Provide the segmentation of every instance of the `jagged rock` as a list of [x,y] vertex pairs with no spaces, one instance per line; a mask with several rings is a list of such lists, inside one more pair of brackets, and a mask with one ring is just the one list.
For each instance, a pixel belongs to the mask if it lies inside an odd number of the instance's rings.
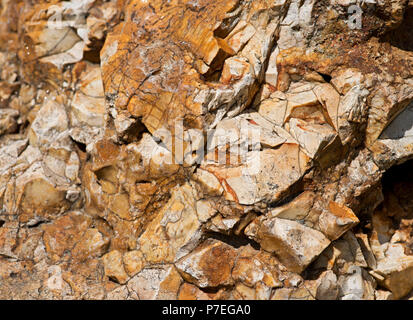
[[105,106],[104,93],[100,69],[98,65],[87,64],[77,64],[78,69],[76,72],[80,73],[79,79],[77,81],[76,86],[76,91],[71,101],[69,117],[70,117],[70,134],[73,139],[84,144],[88,145],[99,138],[103,136],[103,131],[105,124],[106,107]]
[[160,299],[161,300],[170,300],[177,299],[179,289],[182,283],[182,279],[173,265],[166,265],[155,268],[148,268],[144,269],[134,277],[129,280],[127,286],[129,292],[131,292],[131,296],[133,299],[148,300]]
[[219,241],[213,240],[208,240],[199,247],[195,249],[195,251],[184,257],[175,264],[177,268],[185,279],[191,283],[193,283],[202,288],[212,287],[216,287],[220,285],[229,285],[233,283],[231,272],[233,268],[237,254],[235,249],[228,245]]
[[352,210],[344,206],[340,206],[337,202],[330,202],[327,211],[322,213],[319,219],[319,224],[320,228],[327,237],[331,240],[335,240],[359,222],[359,220]]
[[123,263],[122,256],[121,252],[117,251],[118,250],[114,250],[110,252],[103,256],[103,261],[105,269],[105,274],[106,276],[114,279],[120,283],[123,284],[128,280],[128,276],[124,268]]
[[135,251],[130,251],[125,253],[123,256],[123,262],[125,270],[129,276],[133,277],[135,275],[140,272],[145,265],[145,257],[144,257],[142,252],[137,250],[133,250]]
[[319,283],[317,287],[316,296],[317,300],[336,300],[338,296],[339,292],[339,289],[337,281],[337,276],[330,269],[329,271],[325,271],[317,280]]
[[12,109],[0,109],[0,135],[11,133],[15,132],[17,128],[17,123],[16,118],[18,118],[19,114],[20,113],[16,110]]
[[178,299],[181,300],[211,300],[210,296],[209,295],[205,293],[196,286],[186,283],[184,283],[181,287],[179,292]]
[[46,253],[48,254],[49,258],[56,261],[65,258],[65,255],[70,254],[73,260],[83,261],[95,256],[99,256],[104,253],[108,245],[109,239],[102,234],[97,228],[91,228],[92,221],[90,217],[86,216],[80,212],[73,212],[54,220],[52,224],[44,225],[43,241],[45,246]]
[[[56,0],[20,1],[0,0],[0,299],[210,299],[371,300],[410,299],[413,288],[413,184],[413,141],[412,0],[382,1],[218,0],[178,1]],[[360,6],[362,26],[349,19],[349,5]]]
[[331,242],[320,232],[305,226],[295,221],[277,218],[259,218],[248,226],[245,232],[250,237],[259,242],[263,249],[276,254],[282,263],[286,265],[291,271],[301,273]]
[[303,175],[308,165],[310,159],[301,151],[299,145],[286,143],[277,149],[266,149],[262,151],[252,151],[247,153],[246,158],[246,162],[234,167],[226,166],[219,166],[212,164],[201,165],[201,168],[212,173],[220,180],[224,182],[224,196],[227,200],[234,201],[243,205],[252,205],[263,201],[268,202],[275,202],[284,196],[288,195],[289,188],[299,180]]
[[140,238],[138,244],[147,261],[151,263],[173,262],[185,255],[195,248],[198,244],[201,238],[200,225],[196,212],[195,202],[192,194],[192,190],[189,185],[185,185],[173,192],[171,199],[159,213],[157,217],[150,223],[145,231]]
[[412,290],[413,284],[411,280],[412,276],[413,268],[412,262],[413,260],[411,256],[407,256],[404,254],[404,250],[402,246],[395,244],[391,244],[387,250],[386,255],[384,259],[379,259],[377,266],[374,271],[378,274],[377,278],[387,288],[392,292],[394,298],[397,299],[404,297]]
[[351,266],[347,272],[349,274],[340,276],[338,281],[340,288],[340,300],[373,300],[374,296],[373,294],[374,290],[368,281],[366,281],[363,277],[361,268],[356,266]]

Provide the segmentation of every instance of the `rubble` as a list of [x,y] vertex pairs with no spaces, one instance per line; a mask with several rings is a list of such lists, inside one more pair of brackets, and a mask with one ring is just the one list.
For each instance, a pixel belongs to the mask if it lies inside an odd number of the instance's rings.
[[[288,0],[172,1],[60,0],[16,1],[0,0],[0,299],[157,299],[208,300],[233,299],[282,300],[388,300],[411,299],[413,292],[413,104],[412,1],[334,1]],[[348,16],[348,6],[357,5],[362,13],[362,26],[353,25]]]

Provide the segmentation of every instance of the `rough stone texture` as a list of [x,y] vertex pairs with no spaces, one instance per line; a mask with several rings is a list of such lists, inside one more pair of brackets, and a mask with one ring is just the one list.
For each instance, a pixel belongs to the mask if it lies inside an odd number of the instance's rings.
[[[0,0],[0,299],[151,299],[374,300],[411,299],[413,291],[413,1],[215,0],[35,0]],[[360,25],[353,29],[348,7],[357,4],[362,11]]]

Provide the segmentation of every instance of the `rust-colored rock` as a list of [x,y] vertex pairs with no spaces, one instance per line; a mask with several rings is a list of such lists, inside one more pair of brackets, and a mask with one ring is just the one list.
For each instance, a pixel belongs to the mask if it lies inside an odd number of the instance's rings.
[[[0,299],[151,299],[370,300],[411,299],[413,287],[413,166],[413,106],[412,1],[208,0],[37,0],[0,0]],[[361,12],[361,21],[352,20],[348,10],[352,4]]]

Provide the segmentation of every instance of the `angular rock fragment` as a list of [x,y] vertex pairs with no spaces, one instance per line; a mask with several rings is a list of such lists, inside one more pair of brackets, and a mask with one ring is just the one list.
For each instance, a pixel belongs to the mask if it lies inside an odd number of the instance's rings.
[[262,201],[269,202],[274,202],[287,194],[289,187],[296,183],[303,175],[309,163],[309,158],[302,152],[297,144],[290,144],[286,143],[277,149],[266,149],[262,152],[254,151],[247,153],[247,162],[239,166],[231,167],[211,165],[200,166],[205,170],[209,171],[215,175],[220,180],[224,181],[224,195],[226,199],[245,205],[251,205]]
[[359,220],[352,210],[346,207],[334,202],[329,203],[327,211],[323,213],[319,218],[319,224],[320,228],[327,237],[332,240],[335,240],[359,222]]
[[176,266],[182,275],[184,279],[202,288],[216,287],[220,285],[229,285],[233,284],[233,280],[231,274],[237,255],[236,250],[227,244],[214,240],[209,240],[205,242],[193,252],[186,256],[176,263]]
[[198,244],[201,238],[200,225],[196,211],[195,202],[192,194],[192,190],[189,185],[185,185],[177,189],[173,194],[170,200],[153,221],[149,225],[138,241],[138,244],[147,261],[151,263],[173,262],[185,255],[195,248]]
[[105,124],[105,119],[106,111],[103,86],[100,69],[98,65],[88,64],[79,64],[78,67],[80,75],[75,93],[71,102],[70,111],[70,134],[73,139],[79,142],[87,145],[103,135],[103,131]]
[[174,267],[170,265],[166,265],[155,268],[150,268],[144,269],[134,277],[129,280],[127,286],[129,292],[131,292],[132,299],[147,300],[172,300],[177,299],[179,289],[182,283],[182,279]]
[[259,219],[253,222],[245,231],[248,236],[259,242],[264,250],[274,253],[284,265],[285,264],[291,271],[301,273],[331,242],[320,232],[305,226],[295,221],[277,218]]

